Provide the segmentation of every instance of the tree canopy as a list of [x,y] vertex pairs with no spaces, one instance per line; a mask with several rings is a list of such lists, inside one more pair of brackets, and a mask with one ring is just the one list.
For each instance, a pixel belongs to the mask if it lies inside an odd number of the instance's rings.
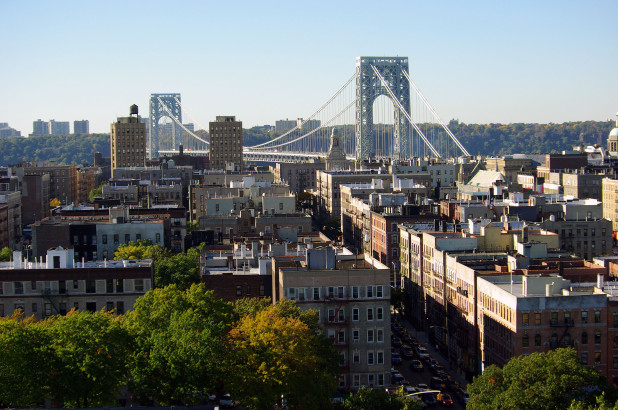
[[523,408],[536,409],[563,409],[574,400],[585,402],[591,400],[603,390],[607,388],[607,382],[598,371],[583,364],[573,348],[560,348],[544,353],[536,353],[526,356],[513,357],[502,369],[494,365],[488,367],[480,376],[475,377],[473,382],[466,387],[470,396],[468,404],[469,408],[482,409],[519,409]]
[[342,407],[347,410],[363,410],[367,409],[378,410],[420,410],[422,405],[419,399],[406,397],[401,394],[393,394],[389,393],[383,389],[373,389],[362,386],[359,390],[343,401]]

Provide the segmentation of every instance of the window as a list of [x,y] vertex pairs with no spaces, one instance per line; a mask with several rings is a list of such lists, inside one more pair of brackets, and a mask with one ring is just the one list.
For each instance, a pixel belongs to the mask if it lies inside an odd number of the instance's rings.
[[535,313],[535,325],[537,325],[537,326],[541,324],[541,314],[539,313]]
[[360,351],[354,351],[353,354],[353,364],[360,364]]
[[359,287],[357,286],[353,286],[352,289],[352,298],[354,299],[358,299],[359,297]]
[[584,323],[588,323],[588,312],[586,311],[582,311],[581,314],[581,322]]
[[102,236],[102,244],[107,244],[108,242],[107,235],[105,234],[103,235]]
[[558,319],[558,312],[551,312],[551,325],[557,325]]
[[360,385],[360,374],[354,374],[353,377],[353,386],[355,387],[359,387]]
[[374,374],[368,374],[368,386],[372,387],[374,386],[375,376]]
[[613,326],[614,328],[618,328],[618,313],[614,313],[613,316]]
[[344,288],[345,287],[341,286],[337,288],[337,296],[339,299],[343,299],[344,297]]
[[369,365],[373,365],[374,363],[374,352],[372,351],[368,351],[367,354],[367,364]]
[[354,321],[358,321],[359,319],[359,308],[353,308],[352,311],[352,320]]
[[38,310],[38,304],[36,303],[32,303],[32,313],[36,313]]
[[596,310],[594,314],[594,323],[600,323],[601,321],[601,312],[598,310]]
[[14,282],[14,294],[18,295],[19,294],[24,294],[24,287],[23,282]]
[[73,280],[73,289],[78,289],[79,285],[79,284],[78,280]]
[[355,329],[352,331],[353,335],[353,342],[356,343],[360,342],[360,331],[357,329]]
[[535,347],[537,347],[541,346],[541,335],[537,333],[535,336]]
[[130,241],[130,234],[125,234],[125,243],[127,243],[127,245]]
[[106,292],[109,293],[113,293],[113,279],[107,279],[106,282]]
[[522,347],[526,347],[525,348],[529,347],[529,337],[528,335],[524,335],[522,339]]
[[376,286],[376,297],[378,298],[382,298],[383,296],[383,287],[381,286]]
[[328,289],[328,297],[330,298],[334,298],[335,294],[335,288],[331,286],[329,286]]
[[341,331],[337,333],[337,339],[338,343],[345,343],[345,330],[341,330]]
[[36,290],[36,281],[31,281],[31,288],[32,290]]
[[581,336],[581,343],[585,345],[586,344],[588,344],[588,337],[587,332],[583,332]]
[[367,289],[367,294],[366,292],[367,298],[372,298],[374,297],[373,294],[374,287],[372,286],[367,286],[366,291]]
[[[242,286],[238,285],[236,287],[236,296],[242,296]],[[293,289],[292,287],[290,290]]]
[[4,304],[0,304],[0,317],[3,317],[5,313],[4,310]]
[[143,292],[144,290],[144,283],[143,279],[135,279],[134,282],[134,291],[139,292]]
[[116,292],[118,293],[122,293],[124,292],[124,288],[123,283],[124,285],[124,280],[122,279],[116,279]]
[[345,311],[342,309],[340,309],[337,314],[337,318],[338,322],[344,322],[345,320]]
[[377,377],[377,385],[380,386],[384,386],[384,374],[378,374]]
[[297,291],[297,296],[299,301],[305,301],[305,288],[298,288]]
[[565,324],[570,324],[571,322],[571,315],[570,311],[565,311],[564,314],[564,320]]
[[367,343],[373,343],[374,341],[374,330],[372,329],[368,329],[367,332]]
[[314,287],[313,290],[313,300],[320,300],[320,288],[318,287]]
[[119,244],[119,234],[114,234],[113,238],[114,244]]
[[122,301],[118,301],[116,304],[116,313],[120,315],[124,314],[125,310],[124,306],[124,302]]
[[523,313],[522,316],[522,322],[524,326],[528,326],[529,324],[529,313]]
[[330,322],[334,322],[335,318],[335,309],[328,309],[328,321]]
[[367,320],[369,321],[373,321],[374,319],[373,312],[374,314],[373,308],[367,308]]
[[74,302],[74,309],[77,309],[75,310],[79,309],[79,302]]
[[96,291],[96,284],[95,280],[86,280],[86,293],[95,293]]
[[599,365],[597,364],[601,364],[601,352],[595,352],[594,355],[594,364]]
[[587,365],[588,363],[588,353],[587,351],[583,351],[581,354],[581,360],[583,364]]
[[106,310],[110,312],[114,310],[114,302],[112,301],[108,301],[106,304]]
[[50,317],[52,314],[52,308],[51,303],[45,303],[44,306],[44,317]]
[[377,351],[376,354],[377,364],[384,364],[384,352],[382,351]]
[[594,337],[594,343],[596,344],[600,344],[601,342],[601,332],[596,331]]
[[378,307],[377,309],[376,307],[376,317],[378,321],[382,321],[384,318],[383,312],[383,308],[382,307]]

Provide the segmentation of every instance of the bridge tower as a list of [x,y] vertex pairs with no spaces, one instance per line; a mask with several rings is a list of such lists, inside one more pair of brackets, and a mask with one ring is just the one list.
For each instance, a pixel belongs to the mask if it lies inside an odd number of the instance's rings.
[[[373,104],[376,98],[382,95],[392,98],[375,72],[373,66],[379,72],[403,108],[410,114],[410,84],[403,72],[408,72],[408,57],[356,57],[356,98],[355,133],[356,160],[373,158],[375,154],[373,128]],[[405,117],[400,111],[397,104],[393,100],[394,110],[393,159],[404,159],[410,157],[410,126]]]
[[177,151],[182,140],[182,130],[179,124],[182,124],[182,116],[180,102],[182,96],[178,93],[169,93],[165,94],[151,94],[149,106],[149,132],[150,136],[148,145],[149,157],[150,159],[158,157],[159,148],[160,119],[167,117],[172,120],[173,145],[172,149]]

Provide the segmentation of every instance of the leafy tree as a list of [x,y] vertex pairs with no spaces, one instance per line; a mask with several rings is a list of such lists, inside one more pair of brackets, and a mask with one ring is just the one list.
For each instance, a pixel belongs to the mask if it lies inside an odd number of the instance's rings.
[[54,208],[60,206],[61,204],[60,200],[57,198],[52,198],[50,201],[50,207]]
[[607,388],[607,382],[595,369],[584,365],[578,357],[576,351],[570,348],[560,348],[544,353],[534,353],[528,356],[521,356],[511,359],[502,369],[494,365],[490,366],[467,387],[470,397],[469,404],[470,408],[489,409],[520,408],[541,409],[562,409],[574,399],[588,401],[595,393]]
[[102,190],[103,186],[108,185],[104,182],[102,182],[99,186],[93,189],[89,192],[88,198],[90,203],[93,203],[96,197],[102,197]]
[[180,290],[174,285],[159,289],[153,289],[137,300],[133,310],[125,314],[125,325],[136,340],[136,349],[130,361],[133,388],[138,396],[142,398],[152,397],[162,404],[194,404],[201,400],[200,392],[213,391],[219,384],[221,376],[231,370],[223,365],[226,354],[225,336],[230,328],[232,313],[232,306],[219,300],[201,284],[192,286],[185,292]]
[[125,380],[128,374],[127,363],[132,347],[132,342],[129,334],[120,322],[120,318],[109,312],[72,311],[65,316],[55,316],[41,323],[50,334],[50,348],[52,352],[50,380],[50,392],[53,400],[64,404],[65,407],[79,407],[100,406],[112,403],[115,393]]
[[49,346],[50,338],[44,328],[35,322],[33,317],[25,319],[23,313],[16,311],[13,315],[6,317],[0,317],[0,376],[0,406],[7,407],[11,404],[21,407],[38,407],[45,398],[49,392],[49,375],[52,370],[51,366],[51,354]]
[[306,408],[314,408],[318,409],[330,407],[330,398],[336,387],[339,358],[331,343],[324,335],[317,331],[317,316],[313,316],[316,325],[311,326],[300,319],[301,313],[299,308],[287,302],[283,309],[273,305],[260,309],[260,303],[254,303],[252,307],[257,307],[255,314],[248,313],[241,317],[229,334],[230,356],[232,371],[228,372],[226,383],[233,395],[250,408],[261,409],[272,409],[274,404],[280,404],[283,396],[286,404],[292,408],[301,405]]
[[574,400],[569,407],[569,410],[618,410],[618,400],[613,405],[605,394],[603,393],[596,397],[596,401],[594,405],[584,402],[585,401]]
[[405,397],[401,394],[393,394],[389,393],[383,389],[373,389],[362,386],[358,391],[342,402],[342,407],[347,410],[363,410],[367,409],[378,410],[420,410],[422,406],[419,399]]
[[155,262],[155,271],[154,278],[156,287],[164,287],[171,284],[175,284],[181,289],[187,289],[193,284],[200,283],[200,263],[199,265],[200,252],[200,248],[190,248],[186,253],[182,253],[166,258],[161,259]]
[[0,252],[0,261],[5,262],[12,261],[13,257],[13,252],[10,248],[5,246]]
[[170,250],[159,245],[153,245],[151,240],[141,240],[131,241],[125,244],[121,244],[118,249],[114,254],[114,260],[136,260],[151,259],[155,262],[171,257],[171,252]]

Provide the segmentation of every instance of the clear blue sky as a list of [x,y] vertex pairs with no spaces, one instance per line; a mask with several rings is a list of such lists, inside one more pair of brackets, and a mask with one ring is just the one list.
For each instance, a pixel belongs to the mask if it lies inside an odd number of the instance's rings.
[[467,123],[554,122],[614,119],[618,106],[618,1],[358,1],[114,1],[20,1],[0,0],[0,119],[28,135],[36,118],[72,121],[78,119],[90,119],[91,132],[109,132],[109,125],[118,116],[127,115],[130,104],[137,103],[145,116],[150,92],[181,92],[183,105],[204,126],[218,115],[236,115],[246,127],[273,123],[278,119],[310,116],[354,73],[356,56],[409,56],[410,74],[444,120],[455,118]]

